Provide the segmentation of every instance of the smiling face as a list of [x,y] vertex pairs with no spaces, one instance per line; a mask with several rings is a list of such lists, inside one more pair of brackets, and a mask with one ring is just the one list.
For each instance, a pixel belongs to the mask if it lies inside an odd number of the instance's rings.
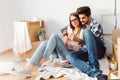
[[73,16],[71,16],[70,19],[70,21],[73,27],[75,27],[79,26],[80,22],[79,24],[79,19],[77,17]]
[[74,12],[70,14],[69,19],[70,26],[72,29],[73,30],[77,27],[81,28],[81,23],[79,19],[79,17],[77,13]]
[[79,14],[80,22],[81,20],[82,25],[89,25],[90,24],[90,20],[91,20],[90,16],[86,16],[85,14]]

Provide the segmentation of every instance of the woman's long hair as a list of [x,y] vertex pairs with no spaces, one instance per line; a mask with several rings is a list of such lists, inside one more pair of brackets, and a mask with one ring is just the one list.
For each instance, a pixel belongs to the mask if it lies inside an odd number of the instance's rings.
[[71,19],[70,21],[71,16],[75,16],[78,20],[79,22],[79,26],[82,27],[82,25],[80,21],[79,17],[77,13],[74,12],[70,14],[69,19],[70,26],[72,29],[73,31],[75,28],[71,23]]

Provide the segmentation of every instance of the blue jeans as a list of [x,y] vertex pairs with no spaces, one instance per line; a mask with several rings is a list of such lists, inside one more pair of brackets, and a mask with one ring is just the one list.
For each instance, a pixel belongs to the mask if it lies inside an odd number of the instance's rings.
[[[70,62],[70,63],[81,71],[89,75],[89,76],[94,77],[102,73],[102,72],[99,68],[98,58],[97,53],[96,44],[94,36],[90,30],[86,29],[85,29],[83,33],[83,35],[86,45],[88,52],[86,53],[82,51],[81,50],[77,51],[70,52],[70,53],[66,55],[66,57]],[[87,60],[88,62],[89,63],[86,62]]]
[[35,52],[34,53],[29,62],[30,63],[34,65],[37,65],[39,61],[41,58],[42,57],[48,58],[50,55],[54,55],[58,57],[62,60],[66,60],[66,54],[70,52],[69,51],[66,46],[62,40],[59,36],[60,35],[52,34],[49,40],[47,41],[49,42],[45,41],[41,42],[39,46]]
[[101,39],[94,36],[95,38],[97,51],[98,59],[100,59],[104,57],[106,50],[106,46],[105,48],[104,43]]

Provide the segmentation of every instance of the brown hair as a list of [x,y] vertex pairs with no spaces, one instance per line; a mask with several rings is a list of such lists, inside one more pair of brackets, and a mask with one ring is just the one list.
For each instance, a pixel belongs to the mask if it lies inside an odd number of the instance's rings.
[[71,23],[71,19],[70,21],[71,16],[73,16],[77,18],[79,22],[79,26],[81,27],[82,25],[80,21],[79,16],[78,17],[77,13],[74,12],[70,14],[69,19],[70,26],[72,29],[73,31],[75,27],[74,28],[72,24]]
[[91,8],[90,10],[89,6],[85,6],[77,8],[76,12],[78,15],[81,14],[85,14],[86,16],[90,16],[91,14]]

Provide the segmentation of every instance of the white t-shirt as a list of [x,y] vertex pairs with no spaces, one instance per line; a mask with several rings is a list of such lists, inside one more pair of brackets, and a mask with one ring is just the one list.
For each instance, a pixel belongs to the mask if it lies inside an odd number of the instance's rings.
[[[83,30],[85,29],[81,29],[78,35],[76,36],[82,40],[84,40],[83,35]],[[73,47],[73,51],[75,47],[75,46],[79,44],[79,42],[75,41],[70,41],[70,43]],[[68,26],[67,29],[68,34],[73,34],[73,32],[70,26]],[[85,44],[84,46],[80,46],[80,49],[85,52],[87,52],[87,49]]]
[[[84,40],[83,37],[83,29],[81,29],[79,34],[76,36],[79,38],[83,40]],[[70,27],[69,25],[67,29],[68,34],[73,34],[73,32],[71,28]]]

